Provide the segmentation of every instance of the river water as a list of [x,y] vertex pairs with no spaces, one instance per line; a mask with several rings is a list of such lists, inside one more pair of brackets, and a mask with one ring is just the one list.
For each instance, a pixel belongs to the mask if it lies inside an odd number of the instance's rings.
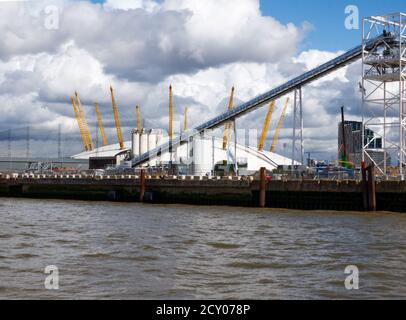
[[[0,198],[0,298],[11,299],[210,299],[363,299],[406,298],[406,215],[390,213],[362,213],[312,212],[247,208],[128,204],[122,203],[16,199]],[[349,265],[356,265],[359,271],[359,290],[347,290],[343,284],[347,276],[343,270]],[[56,265],[59,275],[59,290],[48,290],[43,283],[48,275],[43,272],[47,265]]]

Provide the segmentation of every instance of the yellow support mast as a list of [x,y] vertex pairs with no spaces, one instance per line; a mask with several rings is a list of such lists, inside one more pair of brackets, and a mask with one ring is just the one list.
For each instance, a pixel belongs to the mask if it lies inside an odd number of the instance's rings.
[[75,115],[78,125],[81,136],[83,143],[85,151],[89,151],[87,142],[83,127],[82,121],[81,120],[80,113],[77,106],[76,105],[75,99],[72,95],[71,97],[71,100],[74,110]]
[[183,130],[186,131],[188,130],[188,107],[185,107],[184,114],[184,123]]
[[289,96],[286,100],[286,102],[280,118],[276,129],[275,136],[274,134],[272,145],[270,151],[271,153],[275,152],[276,148],[279,138],[280,132],[284,122],[288,105],[289,103]]
[[136,109],[137,125],[138,132],[141,133],[142,129],[141,117],[140,108],[137,104]]
[[86,139],[86,143],[89,151],[92,151],[94,148],[90,132],[86,118],[85,112],[80,100],[79,95],[77,92],[75,92],[76,102],[79,113],[83,127],[84,133]]
[[[223,139],[223,150],[226,150],[230,136],[230,132],[233,127],[233,122],[230,121],[225,124],[225,127]],[[231,111],[234,105],[234,95],[235,87],[233,86],[232,88],[228,106],[228,111]]]
[[110,87],[111,97],[114,115],[115,122],[117,133],[118,140],[120,148],[120,150],[124,150],[125,148],[124,143],[121,126],[118,112],[118,108],[115,100],[114,91],[111,85]]
[[275,107],[276,103],[276,101],[272,101],[269,106],[268,113],[267,113],[263,128],[259,142],[258,147],[258,151],[263,151],[265,143],[266,138],[268,133],[270,124]]
[[170,85],[169,90],[169,133],[168,131],[170,142],[171,140],[172,142],[174,133],[173,128],[173,96],[172,85]]
[[97,103],[95,103],[96,110],[98,122],[101,134],[103,146],[107,146],[108,144],[106,135],[102,120],[100,111],[99,104]]

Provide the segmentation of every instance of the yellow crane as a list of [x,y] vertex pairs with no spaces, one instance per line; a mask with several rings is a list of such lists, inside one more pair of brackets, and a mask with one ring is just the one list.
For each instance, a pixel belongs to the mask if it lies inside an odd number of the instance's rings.
[[276,103],[276,101],[272,101],[269,106],[268,112],[266,116],[263,128],[259,142],[258,146],[258,150],[261,151],[263,151],[270,124],[275,107]]
[[106,135],[102,120],[100,111],[99,104],[97,103],[95,103],[95,105],[97,116],[99,126],[101,134],[103,146],[106,146],[108,144]]
[[137,104],[136,108],[137,124],[137,128],[139,133],[141,133],[142,129],[141,117],[140,108]]
[[[223,150],[226,150],[227,148],[228,143],[231,129],[233,128],[233,122],[230,121],[225,124],[225,127],[223,139]],[[228,111],[231,111],[234,105],[234,92],[235,90],[234,85],[232,88],[228,106]]]
[[90,132],[86,118],[85,112],[80,100],[78,92],[75,92],[76,101],[77,109],[78,109],[82,124],[87,146],[89,151],[92,151],[94,148]]
[[89,149],[84,131],[83,125],[81,119],[79,110],[76,104],[74,96],[71,96],[71,99],[74,110],[75,115],[78,125],[81,136],[83,143],[85,151],[89,151]]
[[173,128],[173,96],[172,85],[170,85],[169,90],[169,133],[168,131],[169,139],[172,140],[173,140],[173,133],[174,135]]
[[188,130],[188,107],[185,107],[184,116],[184,126],[183,130],[186,131]]
[[280,132],[284,122],[288,105],[289,103],[289,96],[287,99],[280,118],[277,126],[270,151],[271,153],[275,152],[276,148],[279,138]]
[[118,108],[115,100],[114,91],[111,85],[110,87],[111,97],[113,109],[114,116],[117,133],[118,140],[120,148],[120,150],[126,149],[125,148],[124,143],[121,126],[118,112]]

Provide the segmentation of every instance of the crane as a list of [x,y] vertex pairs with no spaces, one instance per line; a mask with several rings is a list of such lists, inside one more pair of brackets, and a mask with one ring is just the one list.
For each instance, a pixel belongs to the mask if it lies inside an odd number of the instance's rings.
[[77,109],[78,109],[82,124],[86,141],[89,151],[92,151],[94,148],[90,132],[86,118],[85,112],[80,100],[78,92],[75,92],[76,101]]
[[271,153],[275,152],[281,129],[283,125],[285,118],[287,109],[289,102],[289,96],[286,100],[286,102],[280,118],[276,129],[275,136],[274,134],[272,145],[270,151]]
[[71,96],[71,100],[74,110],[75,115],[78,125],[81,136],[83,143],[85,151],[89,151],[89,150],[86,138],[84,132],[83,126],[78,108],[77,108],[74,96]]
[[173,133],[174,135],[173,128],[173,96],[172,85],[170,85],[169,90],[169,133],[168,131],[169,136],[169,140],[172,141],[173,139]]
[[184,114],[184,125],[183,130],[186,131],[188,130],[188,107],[185,107]]
[[110,88],[112,103],[114,115],[115,122],[117,133],[118,140],[120,148],[120,150],[124,150],[125,149],[121,126],[118,112],[118,108],[115,100],[114,91],[111,85]]
[[101,134],[103,146],[106,146],[108,144],[106,135],[102,120],[100,111],[99,104],[97,103],[95,103],[95,105],[97,116],[99,126]]
[[140,108],[137,104],[136,108],[137,124],[137,128],[139,133],[141,133],[142,129],[141,117]]
[[92,151],[94,149],[92,140],[88,125],[85,114],[84,109],[81,103],[78,92],[75,91],[76,105],[82,125],[84,135],[88,151]]
[[[223,150],[226,150],[227,148],[229,138],[230,134],[230,131],[233,127],[233,123],[230,121],[229,121],[225,123],[225,127],[223,139]],[[235,87],[233,86],[232,88],[228,106],[228,111],[230,111],[233,109],[234,103],[234,95]]]
[[266,116],[263,128],[258,146],[258,151],[263,151],[267,134],[269,129],[270,124],[275,107],[276,103],[276,101],[275,100],[270,103],[267,115]]

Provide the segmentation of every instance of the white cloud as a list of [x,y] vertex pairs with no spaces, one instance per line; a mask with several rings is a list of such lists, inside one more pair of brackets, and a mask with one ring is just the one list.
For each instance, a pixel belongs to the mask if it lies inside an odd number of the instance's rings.
[[[206,0],[167,0],[159,3],[151,0],[124,1],[110,0],[102,5],[83,2],[61,1],[55,2],[61,10],[60,30],[45,30],[43,22],[44,16],[43,9],[50,1],[18,4],[0,4],[0,32],[6,40],[0,43],[0,97],[4,102],[0,133],[7,128],[18,128],[30,124],[42,127],[44,134],[38,134],[38,138],[56,139],[56,135],[46,134],[50,130],[55,131],[62,121],[64,134],[78,137],[73,111],[69,98],[74,90],[78,90],[85,105],[91,126],[95,131],[96,123],[92,102],[100,102],[110,141],[116,141],[109,92],[109,84],[114,86],[126,137],[135,122],[134,105],[141,104],[143,116],[149,126],[167,126],[168,93],[169,82],[175,87],[176,120],[180,120],[186,105],[190,107],[190,123],[196,125],[225,110],[231,86],[236,85],[236,101],[246,101],[323,62],[335,57],[338,53],[311,50],[297,54],[296,50],[308,28],[282,24],[273,18],[261,15],[258,0]],[[337,115],[334,110],[344,101],[348,105],[357,99],[358,70],[350,66],[304,88],[307,143],[319,145],[329,144],[335,149]],[[238,121],[239,128],[261,128],[266,111],[264,107]],[[272,135],[284,102],[280,101],[272,123]],[[283,129],[279,149],[284,142],[288,142],[290,129]],[[290,111],[284,128],[291,126]]]
[[167,0],[159,4],[153,1],[142,0],[127,2],[114,0],[102,5],[80,2],[58,1],[57,5],[60,9],[59,30],[47,30],[45,26],[47,2],[2,4],[0,30],[4,40],[0,46],[0,58],[6,59],[13,55],[57,51],[60,46],[69,41],[74,41],[78,46],[87,50],[101,62],[107,72],[114,73],[126,79],[156,81],[175,73],[189,73],[206,68],[239,61],[250,62],[276,62],[287,56],[295,54],[297,45],[303,36],[304,31],[292,24],[284,25],[273,18],[262,16],[259,7],[259,0],[240,0],[236,1],[218,0],[198,1],[194,0],[184,1]]
[[125,10],[136,9],[142,9],[151,12],[159,7],[158,3],[154,1],[150,0],[108,0],[103,4],[104,8],[112,10],[117,9]]

